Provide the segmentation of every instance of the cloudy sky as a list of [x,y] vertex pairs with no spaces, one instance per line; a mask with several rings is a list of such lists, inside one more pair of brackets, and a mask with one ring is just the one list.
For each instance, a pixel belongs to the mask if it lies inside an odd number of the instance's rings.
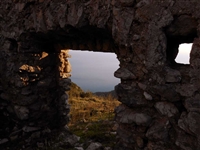
[[79,85],[83,90],[88,91],[88,90],[94,92],[102,92],[114,90],[114,86],[118,84],[120,80],[114,77],[114,73],[119,67],[119,62],[116,57],[116,54],[110,53],[106,53],[94,52],[84,51],[70,50],[69,53],[72,56],[69,59],[70,62],[72,67],[72,78],[71,76],[72,81]]
[[176,62],[185,64],[189,64],[190,53],[192,46],[192,44],[181,44],[179,47],[179,51],[178,55],[175,60]]
[[[120,80],[114,77],[114,73],[119,67],[119,62],[116,57],[116,54],[112,53],[88,52],[90,51],[88,51],[70,50],[69,54],[72,56],[69,60],[71,64],[72,68],[72,78],[71,76],[72,81],[79,85],[83,90],[88,91],[88,90],[94,92],[102,92],[114,90],[114,86],[118,84]],[[176,59],[176,62],[180,63],[189,64],[189,56],[192,44],[183,44],[179,46],[179,51],[178,55]]]

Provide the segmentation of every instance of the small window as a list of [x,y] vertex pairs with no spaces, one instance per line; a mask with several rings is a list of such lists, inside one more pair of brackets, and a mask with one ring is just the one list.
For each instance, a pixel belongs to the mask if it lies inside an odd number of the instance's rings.
[[178,54],[175,60],[177,62],[175,63],[184,64],[189,64],[190,54],[192,48],[192,44],[194,43],[188,43],[190,44],[186,43],[182,43],[184,44],[180,44],[178,50]]

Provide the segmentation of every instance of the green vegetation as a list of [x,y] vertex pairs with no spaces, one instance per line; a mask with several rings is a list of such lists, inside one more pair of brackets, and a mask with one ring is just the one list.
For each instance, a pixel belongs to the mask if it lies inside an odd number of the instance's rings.
[[99,142],[103,144],[103,146],[107,146],[111,147],[114,145],[115,137],[114,131],[113,128],[115,126],[114,117],[114,110],[120,103],[117,99],[112,96],[111,94],[104,97],[99,97],[90,92],[85,92],[79,87],[76,84],[72,83],[71,88],[72,89],[68,92],[69,96],[69,102],[71,106],[70,112],[71,120],[69,126],[70,130],[75,134],[81,138],[80,142],[86,144],[83,146],[87,147],[87,142],[92,141]]

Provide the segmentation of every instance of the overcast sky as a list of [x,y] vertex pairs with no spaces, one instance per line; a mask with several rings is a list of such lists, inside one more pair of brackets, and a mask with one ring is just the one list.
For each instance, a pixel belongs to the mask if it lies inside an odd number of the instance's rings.
[[176,62],[185,64],[189,64],[190,53],[192,46],[192,44],[181,44],[179,47],[179,51],[178,55],[175,60]]
[[71,58],[69,58],[72,68],[72,77],[71,75],[72,82],[74,82],[82,88],[83,90],[88,91],[88,90],[94,92],[102,92],[114,90],[114,86],[118,84],[120,80],[114,77],[114,73],[119,67],[119,62],[116,57],[116,54],[112,53],[91,52],[87,51],[70,50],[69,53],[71,56]]
[[[116,54],[112,53],[93,52],[85,51],[74,50],[70,50],[69,53],[71,56],[71,58],[69,58],[72,68],[72,75],[71,79],[84,90],[86,91],[99,92],[104,92],[114,90],[114,86],[118,84],[120,80],[114,77],[114,73],[119,67],[119,62],[116,57]],[[181,44],[179,47],[179,51],[178,55],[176,59],[176,62],[180,63],[189,64],[189,57],[192,44]]]

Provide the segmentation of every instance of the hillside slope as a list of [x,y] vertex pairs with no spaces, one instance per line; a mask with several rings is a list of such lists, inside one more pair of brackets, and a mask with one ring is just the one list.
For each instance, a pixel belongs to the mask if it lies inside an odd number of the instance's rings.
[[116,123],[114,120],[114,110],[120,103],[118,100],[111,95],[101,96],[100,97],[88,91],[89,92],[84,92],[79,86],[72,82],[71,89],[68,93],[69,93],[69,102],[71,106],[70,113],[70,118],[71,118],[69,126],[70,129],[73,133],[81,138],[80,142],[85,148],[92,142],[99,142],[105,147],[112,147],[115,145],[114,140],[115,142],[115,137]]

